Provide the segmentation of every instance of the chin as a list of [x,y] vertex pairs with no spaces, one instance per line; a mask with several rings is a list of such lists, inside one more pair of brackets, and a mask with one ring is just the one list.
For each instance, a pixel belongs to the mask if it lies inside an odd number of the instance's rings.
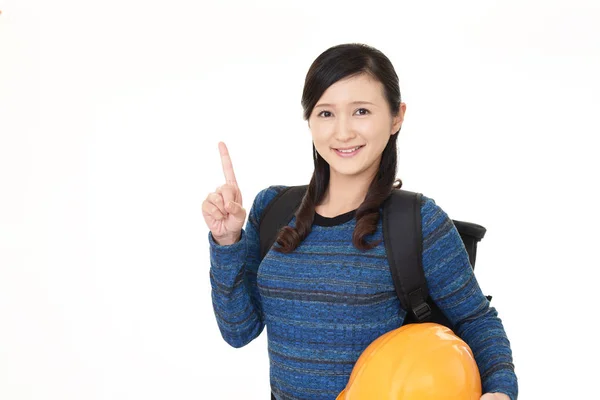
[[350,176],[355,176],[360,174],[364,171],[360,168],[347,168],[349,167],[343,168],[337,168],[333,167],[333,169],[330,165],[330,173],[333,173],[341,175]]

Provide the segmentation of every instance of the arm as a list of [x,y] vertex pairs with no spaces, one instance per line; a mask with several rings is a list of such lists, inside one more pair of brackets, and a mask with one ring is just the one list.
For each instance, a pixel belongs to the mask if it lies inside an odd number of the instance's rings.
[[483,393],[503,393],[509,396],[511,400],[517,400],[518,384],[514,369],[510,344],[498,314],[481,291],[468,258],[468,254],[456,228],[446,213],[430,199],[423,196],[422,208],[423,252],[423,266],[431,297],[455,327],[455,333],[467,343],[472,350],[481,375]]
[[260,261],[259,219],[267,203],[274,198],[280,188],[272,186],[258,193],[250,210],[247,223],[241,234],[239,241],[233,244],[221,246],[217,244],[209,231],[210,261],[210,277],[213,308],[219,329],[224,340],[232,346],[238,348],[244,346],[260,335],[264,327],[264,320],[260,296],[257,285],[257,273]]

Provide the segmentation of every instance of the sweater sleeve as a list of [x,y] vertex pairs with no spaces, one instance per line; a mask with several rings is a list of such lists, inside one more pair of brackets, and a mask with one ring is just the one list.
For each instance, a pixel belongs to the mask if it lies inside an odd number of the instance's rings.
[[448,215],[431,199],[423,196],[421,211],[422,217],[423,249],[423,268],[430,292],[430,296],[455,327],[455,333],[469,345],[473,353],[481,375],[483,393],[501,392],[508,395],[512,400],[516,400],[518,395],[518,382],[515,374],[510,344],[501,321],[496,310],[492,307],[480,288],[469,261],[468,254],[459,233]]
[[264,327],[264,319],[259,291],[257,285],[257,272],[261,261],[260,254],[259,220],[265,207],[277,194],[284,186],[271,186],[260,191],[255,198],[248,214],[248,219],[245,226],[242,230],[240,240],[234,244],[221,246],[214,239],[210,230],[208,236],[210,251],[210,273],[211,293],[213,308],[217,323],[223,339],[230,345],[237,348],[244,346],[260,335]]

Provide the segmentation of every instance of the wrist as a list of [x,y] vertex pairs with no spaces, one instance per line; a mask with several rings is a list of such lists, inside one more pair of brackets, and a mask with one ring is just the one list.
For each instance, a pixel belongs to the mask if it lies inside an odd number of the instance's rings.
[[221,237],[215,237],[213,234],[213,239],[218,245],[223,246],[229,246],[234,244],[240,241],[241,237],[241,231],[233,235],[228,235]]

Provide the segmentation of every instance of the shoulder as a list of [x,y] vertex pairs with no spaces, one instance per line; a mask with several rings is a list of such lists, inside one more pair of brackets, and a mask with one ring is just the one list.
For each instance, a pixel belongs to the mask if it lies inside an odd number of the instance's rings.
[[[445,224],[451,220],[443,209],[438,205],[434,199],[420,192],[410,191],[402,189],[403,194],[413,198],[416,194],[420,195],[420,209],[422,229],[423,236],[427,236],[432,231],[441,225]],[[384,209],[382,204],[381,211]]]
[[440,205],[438,205],[434,199],[425,195],[422,195],[421,204],[421,209],[422,231],[424,238],[434,232],[446,234],[453,229],[453,225],[452,220]]
[[290,186],[282,185],[271,185],[259,191],[254,200],[254,205],[263,209],[276,197],[284,190]]
[[258,224],[259,220],[270,203],[282,192],[290,186],[284,185],[271,185],[259,191],[257,195],[255,196],[249,216],[254,223]]
[[423,194],[421,196],[421,214],[423,220],[428,219],[439,217],[442,214],[446,214],[444,211],[437,203],[434,199]]
[[440,254],[446,254],[447,258],[452,256],[445,252],[452,252],[458,249],[462,249],[461,253],[464,252],[465,247],[462,239],[454,221],[432,198],[423,195],[421,205],[421,209],[423,249],[428,251],[432,249],[437,249]]

